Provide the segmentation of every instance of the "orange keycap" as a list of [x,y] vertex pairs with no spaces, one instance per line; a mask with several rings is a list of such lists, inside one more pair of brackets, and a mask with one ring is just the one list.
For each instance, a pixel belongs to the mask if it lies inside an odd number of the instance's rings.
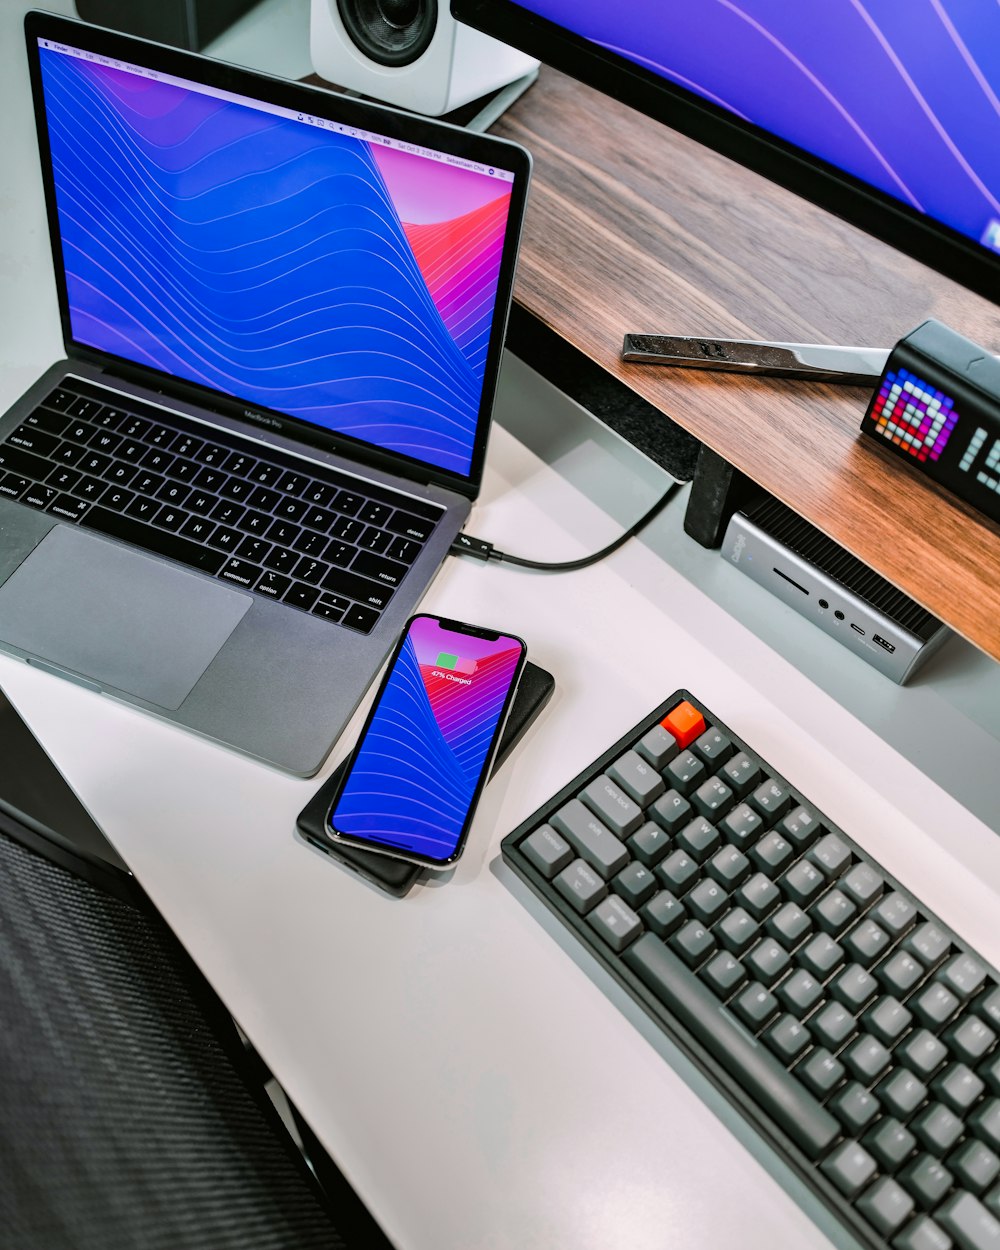
[[682,750],[706,731],[705,717],[688,701],[683,701],[671,710],[661,722],[662,726],[675,737]]

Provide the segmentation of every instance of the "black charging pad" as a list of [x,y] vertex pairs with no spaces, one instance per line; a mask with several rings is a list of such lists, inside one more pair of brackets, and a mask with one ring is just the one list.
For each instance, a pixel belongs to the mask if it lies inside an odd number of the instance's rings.
[[[341,862],[345,866],[396,897],[403,897],[425,870],[421,865],[382,854],[344,845],[334,840],[327,832],[327,822],[340,780],[349,760],[349,756],[327,780],[298,816],[297,829],[308,841]],[[550,673],[528,661],[525,666],[500,742],[491,777],[502,764],[551,696],[554,688],[554,679]]]

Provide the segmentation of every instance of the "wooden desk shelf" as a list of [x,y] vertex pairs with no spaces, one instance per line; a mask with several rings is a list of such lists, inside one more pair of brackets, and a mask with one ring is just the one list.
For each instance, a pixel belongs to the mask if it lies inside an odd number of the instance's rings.
[[863,389],[622,364],[619,355],[625,331],[889,346],[930,315],[994,350],[1000,350],[1000,309],[822,210],[673,131],[551,70],[543,69],[538,82],[493,128],[530,149],[536,164],[515,297],[525,309],[752,479],[786,503],[993,657],[1000,660],[1000,529],[857,435],[869,393]]

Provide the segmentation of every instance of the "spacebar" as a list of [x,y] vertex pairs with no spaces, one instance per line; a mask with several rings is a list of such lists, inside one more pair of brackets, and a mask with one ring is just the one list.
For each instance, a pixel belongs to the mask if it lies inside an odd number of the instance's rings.
[[726,1008],[711,993],[657,937],[646,932],[624,952],[622,958],[666,1008],[695,1035],[704,1048],[803,1150],[815,1161],[840,1134],[839,1122],[760,1045],[729,1016]]
[[82,528],[89,528],[110,537],[116,538],[156,554],[170,558],[192,568],[215,575],[228,558],[224,554],[174,534],[145,525],[119,513],[98,507],[92,507],[82,518],[79,523]]

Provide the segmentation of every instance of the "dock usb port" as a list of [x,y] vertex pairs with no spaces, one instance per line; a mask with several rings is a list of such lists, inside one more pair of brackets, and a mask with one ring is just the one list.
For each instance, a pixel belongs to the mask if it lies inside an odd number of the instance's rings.
[[850,628],[862,636],[865,636],[865,630],[855,623],[851,622]]
[[888,652],[893,653],[896,649],[895,645],[891,643],[877,633],[873,633],[872,638],[875,643],[880,646]]

